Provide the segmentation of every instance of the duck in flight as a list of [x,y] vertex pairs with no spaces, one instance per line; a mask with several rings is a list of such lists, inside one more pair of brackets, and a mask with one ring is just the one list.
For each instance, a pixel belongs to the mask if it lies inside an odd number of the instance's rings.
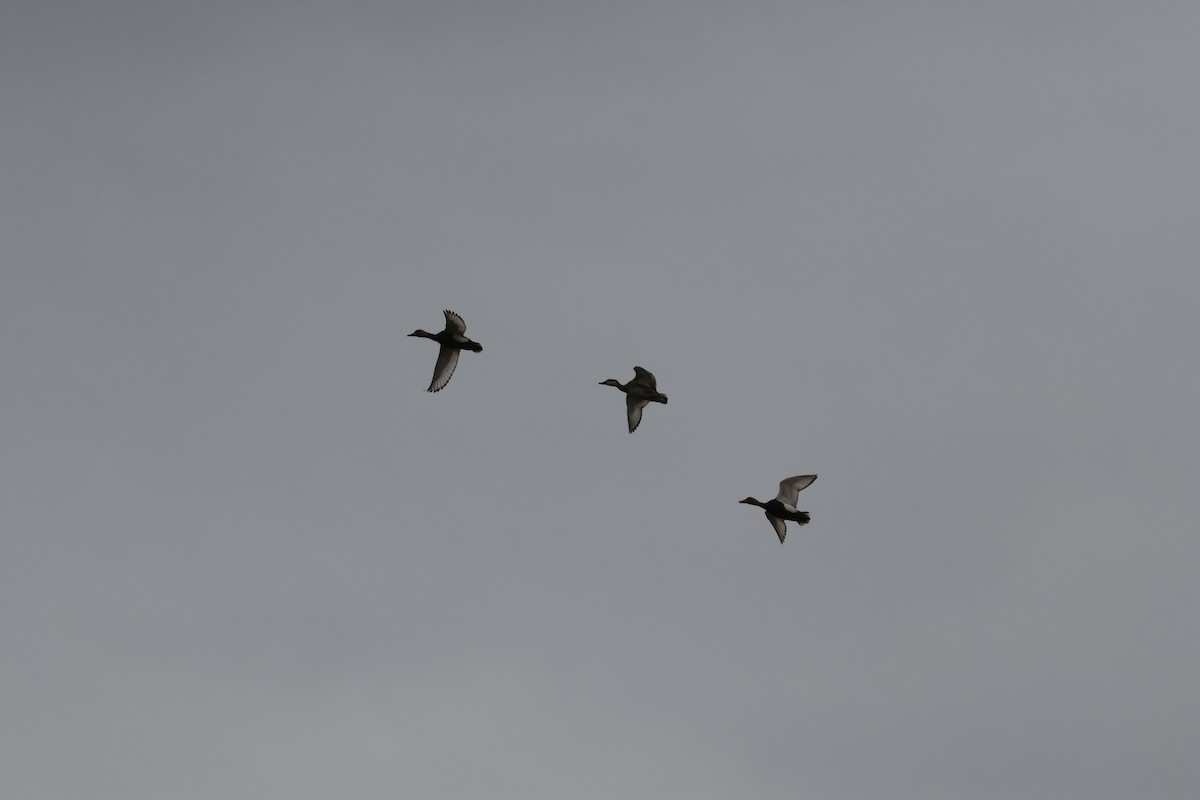
[[440,346],[432,380],[427,391],[432,392],[440,391],[447,385],[457,366],[459,355],[462,350],[469,350],[480,353],[483,347],[465,336],[465,323],[459,315],[449,310],[444,311],[446,322],[444,330],[434,334],[419,328],[408,336],[428,338],[438,342]]
[[797,510],[796,506],[799,492],[815,481],[818,475],[793,476],[780,482],[778,495],[773,499],[764,503],[752,497],[743,498],[739,503],[758,506],[764,509],[765,515],[775,529],[781,545],[786,537],[786,521],[792,521],[802,526],[810,522],[810,516],[807,512]]
[[617,388],[626,394],[627,416],[629,432],[634,432],[640,424],[643,409],[649,402],[668,403],[668,398],[657,391],[655,375],[639,366],[634,366],[635,378],[623,385],[617,379],[608,379],[601,381],[599,385],[609,385]]

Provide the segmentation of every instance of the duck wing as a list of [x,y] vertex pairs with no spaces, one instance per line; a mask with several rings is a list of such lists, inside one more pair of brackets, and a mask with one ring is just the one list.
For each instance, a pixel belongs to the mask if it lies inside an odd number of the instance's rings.
[[454,334],[456,338],[464,336],[466,328],[464,320],[457,314],[450,310],[444,310],[446,322],[446,330]]
[[440,391],[447,385],[457,366],[460,350],[442,344],[440,348],[431,383],[427,391],[432,392]]
[[816,474],[790,477],[780,482],[780,489],[776,499],[794,512],[799,492],[811,484],[818,478]]
[[779,538],[780,543],[783,544],[787,534],[786,523],[784,520],[774,516],[768,512],[764,512],[766,517],[772,525]]
[[629,383],[642,387],[652,394],[657,394],[656,380],[654,375],[640,366],[634,366],[635,378]]
[[627,395],[627,415],[629,432],[633,433],[641,423],[643,408],[648,404],[649,400],[644,398],[639,398],[632,395]]

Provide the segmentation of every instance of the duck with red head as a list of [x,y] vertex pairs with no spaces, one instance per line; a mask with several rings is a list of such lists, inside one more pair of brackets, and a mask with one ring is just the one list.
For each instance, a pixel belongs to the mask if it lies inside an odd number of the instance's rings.
[[810,522],[810,515],[804,511],[800,511],[795,507],[799,492],[816,480],[817,475],[794,476],[781,481],[778,495],[765,503],[749,496],[738,503],[754,505],[764,509],[765,515],[775,530],[782,545],[786,537],[786,521],[792,521],[802,526]]
[[465,336],[465,323],[459,315],[449,310],[444,310],[446,324],[444,329],[437,333],[430,333],[420,328],[408,336],[432,339],[439,343],[440,347],[432,380],[427,391],[438,392],[447,385],[457,365],[459,354],[463,349],[481,353],[483,346]]

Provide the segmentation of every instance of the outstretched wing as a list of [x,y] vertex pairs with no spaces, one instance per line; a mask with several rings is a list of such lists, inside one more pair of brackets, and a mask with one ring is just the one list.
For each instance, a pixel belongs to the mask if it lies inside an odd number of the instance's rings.
[[654,375],[640,366],[634,366],[635,378],[631,382],[648,389],[650,393],[657,393],[656,380]]
[[795,510],[799,492],[811,484],[817,479],[817,475],[810,475],[796,476],[782,480],[780,483],[780,489],[776,499],[785,505],[791,507],[791,510]]
[[457,336],[464,336],[466,328],[464,320],[455,312],[448,310],[444,310],[444,314],[446,319],[446,328]]
[[786,527],[786,523],[784,520],[774,516],[768,512],[765,512],[765,516],[770,522],[774,528],[782,545],[787,535]]
[[442,345],[440,348],[431,383],[427,391],[432,392],[438,392],[447,385],[457,366],[460,350]]
[[631,433],[635,431],[641,422],[643,408],[650,402],[646,399],[641,399],[637,398],[632,395],[627,395],[626,399],[627,407],[627,413],[629,432]]

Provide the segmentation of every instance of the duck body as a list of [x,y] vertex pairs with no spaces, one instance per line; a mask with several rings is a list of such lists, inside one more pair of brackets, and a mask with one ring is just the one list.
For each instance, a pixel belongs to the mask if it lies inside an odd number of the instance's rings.
[[790,521],[800,525],[808,524],[811,518],[808,512],[797,510],[796,505],[799,492],[816,480],[817,475],[811,475],[795,476],[781,481],[779,493],[774,499],[764,502],[751,497],[744,498],[738,503],[754,505],[764,509],[765,515],[776,532],[781,544],[786,540],[786,522]]
[[644,407],[650,402],[667,404],[668,400],[667,396],[658,392],[654,375],[640,366],[634,366],[635,378],[623,385],[617,379],[606,379],[598,384],[616,387],[626,394],[627,416],[628,428],[630,433],[634,432],[640,424]]
[[440,346],[432,380],[427,391],[436,392],[444,388],[448,383],[456,368],[460,352],[466,350],[481,352],[483,346],[465,336],[465,323],[459,315],[449,310],[444,310],[446,321],[444,329],[436,333],[432,333],[419,329],[408,335],[414,337],[427,338],[438,342]]

